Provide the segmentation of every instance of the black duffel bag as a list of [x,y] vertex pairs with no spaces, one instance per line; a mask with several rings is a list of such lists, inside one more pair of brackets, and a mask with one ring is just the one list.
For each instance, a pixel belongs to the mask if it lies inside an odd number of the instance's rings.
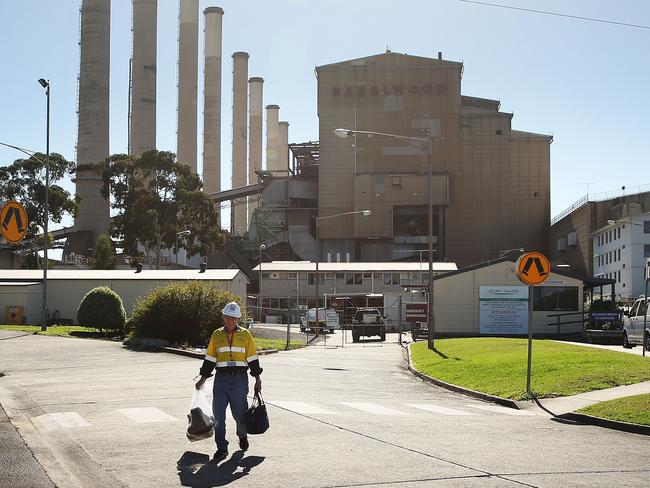
[[263,434],[269,427],[269,421],[266,406],[262,398],[260,393],[256,393],[251,404],[251,407],[247,410],[245,419],[246,423],[246,429],[248,434]]

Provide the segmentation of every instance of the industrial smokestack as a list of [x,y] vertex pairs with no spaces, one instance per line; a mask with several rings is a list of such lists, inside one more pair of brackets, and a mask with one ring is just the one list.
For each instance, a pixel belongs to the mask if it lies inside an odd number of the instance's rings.
[[[257,77],[249,78],[249,162],[248,185],[258,183],[258,178],[256,171],[262,170],[263,130],[263,78]],[[257,206],[257,197],[249,197],[248,206],[248,223],[250,224],[254,210]]]
[[[109,155],[109,90],[110,68],[110,0],[83,0],[81,10],[81,45],[79,80],[78,123],[76,193],[81,198],[79,212],[75,219],[74,231],[91,233],[85,242],[76,244],[77,248],[84,245],[92,247],[98,235],[109,232],[109,202],[101,196],[102,178],[92,169]],[[82,252],[88,252],[86,247]]]
[[178,89],[178,117],[177,140],[177,158],[179,162],[189,165],[193,171],[197,172],[197,95],[198,73],[198,26],[199,4],[198,0],[180,0],[179,29]]
[[279,169],[283,170],[288,171],[289,163],[289,149],[288,144],[289,122],[285,121],[281,121],[279,124],[279,133],[280,137],[279,152],[280,155],[279,160]]
[[129,153],[138,156],[145,151],[156,147],[156,94],[157,22],[157,0],[133,0],[132,48],[133,52],[131,67],[131,108],[129,130]]
[[280,147],[279,120],[279,105],[266,105],[267,115],[267,138],[266,161],[266,170],[271,171],[277,170],[280,164]]
[[[205,52],[204,85],[203,142],[203,178],[204,192],[213,193],[221,190],[221,93],[222,71],[222,19],[224,12],[220,7],[209,7],[204,10],[205,22]],[[221,219],[219,214],[219,224]]]
[[[238,188],[246,185],[247,173],[247,114],[248,110],[247,103],[248,62],[249,54],[244,52],[237,52],[232,55],[233,59],[233,97],[232,114],[233,118],[232,127],[232,188]],[[231,230],[234,235],[243,235],[247,228],[247,221],[246,198],[233,200],[231,210]]]

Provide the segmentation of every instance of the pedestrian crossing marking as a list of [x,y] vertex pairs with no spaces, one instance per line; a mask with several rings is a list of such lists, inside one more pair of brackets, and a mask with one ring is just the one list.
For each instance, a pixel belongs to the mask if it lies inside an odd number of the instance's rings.
[[327,415],[338,414],[335,412],[333,412],[308,403],[297,401],[273,401],[273,405],[289,410],[293,412],[301,414]]
[[537,415],[537,413],[520,410],[512,409],[504,407],[484,405],[477,405],[467,404],[466,406],[468,407],[490,411],[516,416],[533,416]]
[[435,413],[452,416],[475,416],[479,414],[477,414],[449,408],[435,405],[427,404],[405,404],[408,406],[418,409],[430,412]]
[[404,412],[392,409],[375,404],[371,403],[357,402],[340,402],[341,404],[351,408],[363,411],[367,413],[375,414],[380,415],[406,415]]
[[40,426],[43,429],[48,432],[61,428],[65,429],[79,427],[88,427],[91,425],[76,412],[58,412],[47,414],[32,418],[32,422],[38,427]]
[[138,408],[118,409],[117,411],[121,414],[137,423],[171,422],[173,421],[177,421],[177,419],[153,407],[142,407]]

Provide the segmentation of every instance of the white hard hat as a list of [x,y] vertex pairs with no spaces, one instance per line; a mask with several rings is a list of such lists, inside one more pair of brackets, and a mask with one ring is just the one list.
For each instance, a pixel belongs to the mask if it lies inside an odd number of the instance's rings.
[[241,313],[240,306],[235,302],[231,302],[227,304],[226,304],[222,311],[222,312],[224,316],[228,316],[236,318],[240,318],[241,317]]

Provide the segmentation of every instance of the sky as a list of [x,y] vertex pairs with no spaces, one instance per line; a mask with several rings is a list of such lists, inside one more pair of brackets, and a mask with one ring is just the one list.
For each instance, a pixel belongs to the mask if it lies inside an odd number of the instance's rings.
[[[316,66],[382,53],[386,50],[433,58],[442,50],[444,59],[464,62],[462,94],[501,100],[501,111],[514,113],[512,129],[551,134],[551,216],[558,214],[586,194],[602,198],[626,187],[626,192],[650,191],[650,104],[648,94],[650,83],[650,28],[638,28],[545,15],[452,0],[200,0],[199,138],[201,133],[203,32],[203,9],[210,6],[223,7],[222,126],[222,168],[231,158],[232,52],[249,52],[249,76],[264,77],[264,104],[280,105],[280,119],[290,122],[289,142],[318,140]],[[79,67],[79,0],[0,0],[0,141],[45,153],[46,123],[46,97],[37,80],[43,77],[51,81],[51,149],[74,161],[77,132],[77,79]],[[178,0],[158,0],[157,148],[176,152],[176,137]],[[112,0],[111,23],[110,153],[127,152],[128,66],[131,49],[131,0]],[[493,0],[502,5],[650,26],[650,2],[643,0]],[[23,155],[0,146],[0,165],[7,165]],[[222,189],[231,188],[229,168],[222,174]],[[74,192],[74,184],[65,181],[64,186]]]

